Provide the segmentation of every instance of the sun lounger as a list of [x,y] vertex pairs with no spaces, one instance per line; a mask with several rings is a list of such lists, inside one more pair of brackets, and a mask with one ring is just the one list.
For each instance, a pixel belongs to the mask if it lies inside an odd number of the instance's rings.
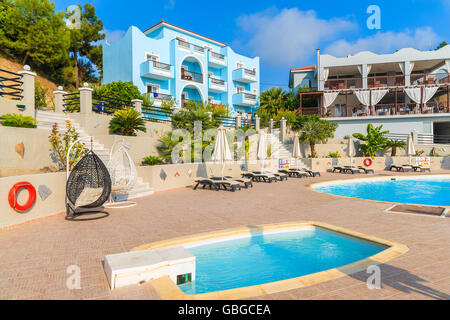
[[297,172],[295,171],[293,171],[285,169],[279,169],[278,172],[281,173],[288,175],[289,177],[293,177],[297,176]]
[[391,165],[389,169],[389,171],[393,171],[391,170],[396,169],[397,172],[404,172],[413,171],[414,169],[412,165],[399,165],[401,166],[395,165]]
[[250,179],[254,182],[268,182],[270,183],[274,181],[276,182],[278,180],[276,176],[271,174],[258,174],[251,172],[243,172],[241,173],[242,177],[244,177]]
[[[300,178],[307,177],[308,175],[307,173],[302,171],[298,169],[294,169],[292,168],[288,170],[283,170],[288,172],[286,172],[289,176],[293,177],[297,177]],[[282,172],[281,170],[280,172]]]
[[358,169],[365,171],[363,172],[367,174],[371,173],[374,173],[374,170],[372,169],[367,168],[360,166],[358,166]]
[[253,173],[258,174],[266,174],[275,176],[279,182],[280,181],[287,180],[288,176],[288,175],[283,173],[279,173],[268,171],[252,171]]
[[196,185],[194,186],[193,190],[197,189],[199,185],[202,185],[203,190],[204,189],[209,186],[210,190],[214,188],[217,192],[218,191],[222,188],[225,190],[232,190],[230,191],[234,192],[237,190],[241,190],[240,182],[222,179],[221,177],[212,177],[210,178],[199,178],[195,180]]
[[306,168],[300,168],[299,170],[306,172],[308,175],[309,173],[309,176],[313,177],[320,176],[320,172],[318,171],[313,171]]
[[361,169],[353,166],[344,166],[343,168],[343,172],[349,174],[361,173]]
[[335,172],[342,173],[343,171],[343,167],[339,166],[334,166],[332,171],[333,173]]
[[237,177],[225,176],[224,178],[228,180],[230,180],[238,182],[242,184],[242,186],[248,189],[249,187],[253,187],[253,184],[251,179],[241,177]]

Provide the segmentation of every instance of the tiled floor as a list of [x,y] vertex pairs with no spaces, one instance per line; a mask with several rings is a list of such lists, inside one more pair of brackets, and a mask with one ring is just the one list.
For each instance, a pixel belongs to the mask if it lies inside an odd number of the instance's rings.
[[[296,179],[270,184],[256,183],[254,188],[234,193],[186,188],[163,192],[139,199],[136,207],[125,209],[111,209],[109,217],[95,221],[72,222],[65,221],[63,214],[8,229],[0,230],[0,299],[159,299],[158,295],[149,283],[110,291],[102,266],[102,260],[105,254],[124,252],[144,243],[202,232],[242,226],[280,222],[313,220],[327,223],[406,244],[410,251],[382,266],[382,289],[368,289],[365,283],[369,275],[363,272],[308,287],[255,298],[264,299],[450,299],[450,293],[450,218],[429,217],[388,213],[383,212],[390,204],[342,198],[315,192],[308,188],[309,183],[340,178],[353,178],[357,175],[324,174],[319,178]],[[81,289],[69,290],[66,283],[70,276],[66,269],[72,265],[79,266],[81,271]]]

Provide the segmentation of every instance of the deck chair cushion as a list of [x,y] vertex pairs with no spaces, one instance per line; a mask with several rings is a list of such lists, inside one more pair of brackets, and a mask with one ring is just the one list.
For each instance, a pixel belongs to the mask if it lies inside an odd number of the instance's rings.
[[84,188],[80,195],[77,199],[75,205],[77,207],[82,207],[93,203],[98,200],[101,195],[102,195],[103,189],[104,188]]

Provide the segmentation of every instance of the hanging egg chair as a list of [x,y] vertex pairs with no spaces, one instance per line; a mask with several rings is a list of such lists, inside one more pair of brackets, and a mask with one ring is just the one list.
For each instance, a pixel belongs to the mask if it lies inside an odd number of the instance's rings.
[[[76,164],[68,177],[66,184],[66,220],[72,220],[81,215],[90,214],[98,212],[102,212],[108,215],[103,209],[102,205],[108,200],[111,192],[111,179],[108,171],[105,165],[99,157],[93,152],[91,146],[91,150]],[[72,146],[80,140],[72,143]],[[67,155],[70,155],[70,147]],[[89,219],[77,219],[80,220],[91,220]]]
[[106,166],[111,178],[111,194],[109,203],[104,207],[113,208],[122,208],[134,206],[136,203],[128,200],[128,193],[132,190],[136,183],[137,179],[137,172],[133,161],[128,151],[130,147],[122,141],[115,142],[111,148],[110,155],[110,159]]

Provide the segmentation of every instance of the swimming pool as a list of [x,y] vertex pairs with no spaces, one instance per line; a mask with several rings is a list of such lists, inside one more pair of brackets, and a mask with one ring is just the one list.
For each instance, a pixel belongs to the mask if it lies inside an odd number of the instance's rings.
[[371,178],[367,179],[358,179],[343,181],[333,181],[316,184],[312,186],[315,190],[326,193],[343,196],[364,199],[390,202],[444,206],[450,206],[450,175],[436,175],[434,176],[396,177]]
[[374,255],[388,248],[387,245],[366,240],[315,226],[310,226],[291,231],[279,231],[267,232],[255,231],[234,239],[224,240],[219,240],[200,245],[185,246],[196,258],[196,280],[178,286],[186,294],[198,294],[263,284],[303,276],[346,265]]

